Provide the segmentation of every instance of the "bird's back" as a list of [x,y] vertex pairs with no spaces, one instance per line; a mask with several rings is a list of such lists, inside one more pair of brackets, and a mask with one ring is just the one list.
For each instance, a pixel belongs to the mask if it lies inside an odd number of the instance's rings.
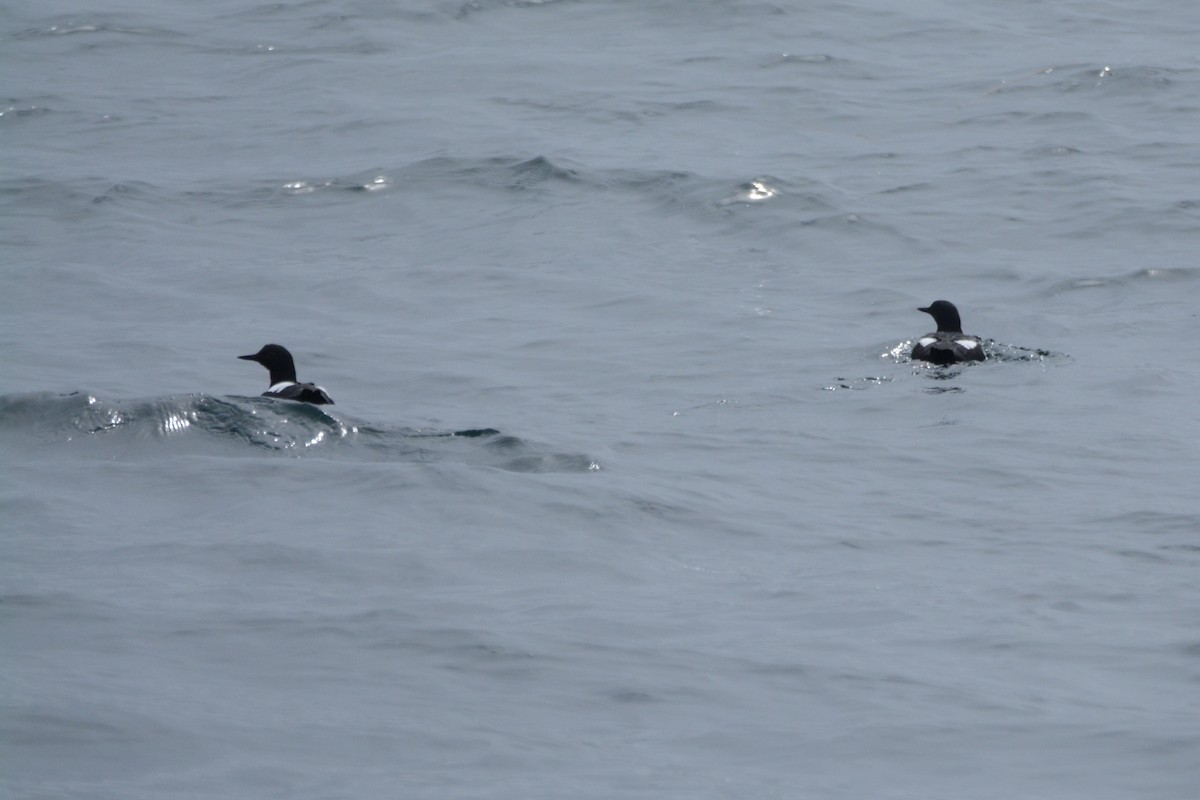
[[334,401],[322,387],[309,383],[286,383],[273,386],[262,396],[290,400],[320,405],[325,404],[333,405]]
[[913,360],[920,360],[939,365],[946,365],[963,362],[986,360],[981,341],[977,337],[958,333],[936,332],[927,334],[920,339],[914,347],[911,356]]

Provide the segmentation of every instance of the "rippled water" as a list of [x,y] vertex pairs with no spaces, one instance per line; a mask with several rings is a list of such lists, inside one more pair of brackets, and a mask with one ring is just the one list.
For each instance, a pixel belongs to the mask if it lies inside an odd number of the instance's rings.
[[[518,471],[591,471],[600,467],[584,455],[542,453],[528,443],[488,427],[453,431],[377,426],[360,423],[334,413],[329,407],[260,398],[220,398],[203,395],[114,402],[76,392],[68,394],[41,393],[0,397],[0,418],[8,424],[10,434],[18,434],[37,447],[78,455],[125,456],[137,448],[146,453],[194,454],[209,449],[227,455],[253,455],[251,448],[289,455],[301,454],[399,462],[436,460],[443,456]],[[465,455],[453,449],[463,440],[482,440]]]
[[[1200,749],[1198,613],[1200,421],[1196,414],[1197,158],[1200,7],[1179,1],[1030,3],[501,2],[119,4],[101,12],[59,1],[0,7],[7,94],[0,109],[3,384],[0,388],[0,617],[3,621],[3,786],[12,797],[377,797],[1192,798]],[[916,307],[951,299],[989,360],[951,369],[910,362],[908,350],[931,323]],[[338,403],[320,408],[261,398],[268,376],[236,355],[281,342]]]

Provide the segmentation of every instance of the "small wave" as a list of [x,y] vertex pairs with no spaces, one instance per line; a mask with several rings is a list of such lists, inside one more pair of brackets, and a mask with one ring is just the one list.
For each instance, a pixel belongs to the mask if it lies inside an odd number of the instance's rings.
[[1023,92],[1053,91],[1063,93],[1094,92],[1101,91],[1114,94],[1125,94],[1142,98],[1153,96],[1154,92],[1173,88],[1178,75],[1190,78],[1191,69],[1177,69],[1151,65],[1118,65],[1094,64],[1069,64],[1050,66],[1003,80],[986,88],[982,96]]
[[760,62],[761,66],[766,68],[793,65],[809,66],[814,65],[827,65],[841,62],[842,59],[823,53],[782,53],[768,57]]
[[464,20],[471,16],[499,8],[527,8],[536,7],[558,3],[563,0],[469,0],[459,5],[453,16],[459,20]]
[[781,191],[774,185],[775,179],[760,179],[750,181],[740,186],[737,192],[717,202],[718,206],[725,206],[737,203],[761,203],[776,197]]
[[99,34],[111,34],[141,36],[163,36],[182,37],[181,33],[167,29],[125,24],[115,15],[101,15],[81,19],[63,18],[59,21],[42,27],[30,28],[9,34],[10,39],[31,39],[47,37]]
[[15,201],[69,208],[81,213],[177,204],[192,211],[197,203],[222,210],[269,206],[287,210],[298,204],[346,204],[382,200],[396,195],[421,197],[425,194],[465,188],[469,191],[520,193],[537,203],[543,194],[546,202],[557,202],[561,194],[613,193],[626,202],[644,201],[671,213],[680,211],[711,220],[715,214],[740,227],[749,223],[784,229],[799,227],[840,231],[851,225],[864,236],[876,231],[894,239],[899,231],[883,223],[846,210],[845,192],[820,181],[760,174],[747,176],[703,176],[688,172],[667,170],[596,169],[566,160],[536,155],[481,158],[436,157],[393,168],[376,167],[332,176],[295,175],[232,185],[207,181],[179,190],[143,181],[112,182],[94,179],[71,184],[34,180],[0,181],[0,193]]
[[895,381],[895,377],[881,376],[868,376],[861,378],[854,378],[850,379],[841,377],[835,378],[835,383],[823,387],[824,391],[864,390],[871,387]]
[[[433,184],[468,183],[487,188],[526,191],[551,182],[574,183],[584,181],[584,175],[580,170],[558,164],[543,156],[529,158],[454,159],[443,157],[425,160],[397,169],[375,168],[344,176],[320,178],[295,178],[276,185],[273,191],[280,196],[307,196],[332,193],[366,193],[386,195],[395,191],[424,192]],[[262,190],[255,189],[230,198],[234,202],[241,200],[256,202],[261,200]]]
[[[461,184],[487,189],[518,192],[549,190],[558,187],[600,191],[628,191],[665,207],[690,209],[708,215],[714,208],[724,211],[781,200],[788,215],[809,213],[819,215],[802,223],[812,225],[870,224],[853,214],[829,215],[839,207],[832,188],[815,181],[791,181],[765,174],[746,179],[706,178],[690,173],[677,171],[616,169],[599,171],[579,164],[554,160],[540,155],[531,157],[497,157],[482,159],[432,158],[394,169],[376,168],[344,176],[315,178],[294,178],[275,185],[271,191],[282,197],[301,197],[327,193],[366,192],[384,195],[394,192],[422,193],[434,186]],[[260,202],[262,189],[254,189],[227,199]]]
[[296,456],[313,455],[375,461],[457,461],[521,472],[584,472],[598,470],[600,465],[585,455],[548,452],[520,438],[504,434],[493,428],[470,428],[450,431],[369,424],[347,418],[328,407],[257,397],[216,397],[202,394],[169,396],[136,400],[106,400],[85,392],[61,394],[47,392],[0,396],[0,436],[25,439],[43,447],[58,445],[97,452],[105,456],[156,456],[164,452],[191,454],[218,452],[229,454],[273,453]]
[[665,213],[685,213],[710,222],[716,219],[741,230],[752,224],[766,234],[772,231],[829,231],[839,236],[849,227],[859,236],[911,241],[898,228],[850,209],[845,191],[820,181],[760,174],[714,177],[673,170],[598,169],[566,160],[536,155],[481,158],[436,157],[393,168],[378,167],[332,176],[295,175],[233,184],[205,180],[184,189],[170,188],[143,181],[118,182],[90,180],[68,185],[36,180],[0,182],[0,193],[10,201],[68,210],[71,214],[98,214],[175,206],[194,215],[197,205],[210,207],[223,214],[242,208],[276,207],[282,211],[294,209],[296,204],[339,205],[380,201],[397,196],[416,198],[453,191],[515,193],[532,203],[555,204],[568,195],[575,198],[603,193],[612,194],[617,202],[647,203]]
[[1001,362],[1015,362],[1038,363],[1062,362],[1070,359],[1069,355],[1042,348],[1033,348],[999,342],[989,339],[984,342],[984,350],[989,360]]
[[14,120],[32,117],[39,116],[51,113],[51,108],[30,103],[24,104],[19,104],[11,100],[8,105],[0,109],[0,122],[8,123]]
[[1149,267],[1118,275],[1110,276],[1079,277],[1057,282],[1048,287],[1045,294],[1051,297],[1062,293],[1098,289],[1118,289],[1151,281],[1193,282],[1200,277],[1200,269],[1192,267]]

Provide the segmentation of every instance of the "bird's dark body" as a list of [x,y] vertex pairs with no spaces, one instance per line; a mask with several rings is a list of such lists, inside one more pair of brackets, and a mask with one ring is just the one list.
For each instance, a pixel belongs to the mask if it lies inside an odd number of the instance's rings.
[[960,317],[956,307],[948,301],[938,299],[928,307],[917,309],[933,316],[937,325],[937,331],[922,336],[913,347],[911,355],[912,359],[944,366],[964,362],[982,361],[986,358],[980,337],[963,334]]
[[254,361],[266,367],[270,374],[270,387],[262,396],[320,405],[335,403],[323,388],[314,384],[297,382],[294,361],[289,351],[278,344],[269,344],[262,347],[256,354],[239,356],[240,359]]

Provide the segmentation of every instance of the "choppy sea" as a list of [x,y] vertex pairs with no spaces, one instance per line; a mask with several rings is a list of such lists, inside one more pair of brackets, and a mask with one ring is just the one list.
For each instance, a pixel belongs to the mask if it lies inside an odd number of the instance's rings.
[[[1192,800],[1200,787],[1200,257],[1200,6],[1190,0],[896,2],[351,0],[80,3],[0,2],[0,676],[0,792],[15,798],[647,798]],[[951,299],[991,357],[971,367],[933,368],[907,357],[932,320],[916,308]],[[238,358],[271,341],[291,349],[302,379],[323,384],[337,404],[319,407],[262,398],[267,372]]]

